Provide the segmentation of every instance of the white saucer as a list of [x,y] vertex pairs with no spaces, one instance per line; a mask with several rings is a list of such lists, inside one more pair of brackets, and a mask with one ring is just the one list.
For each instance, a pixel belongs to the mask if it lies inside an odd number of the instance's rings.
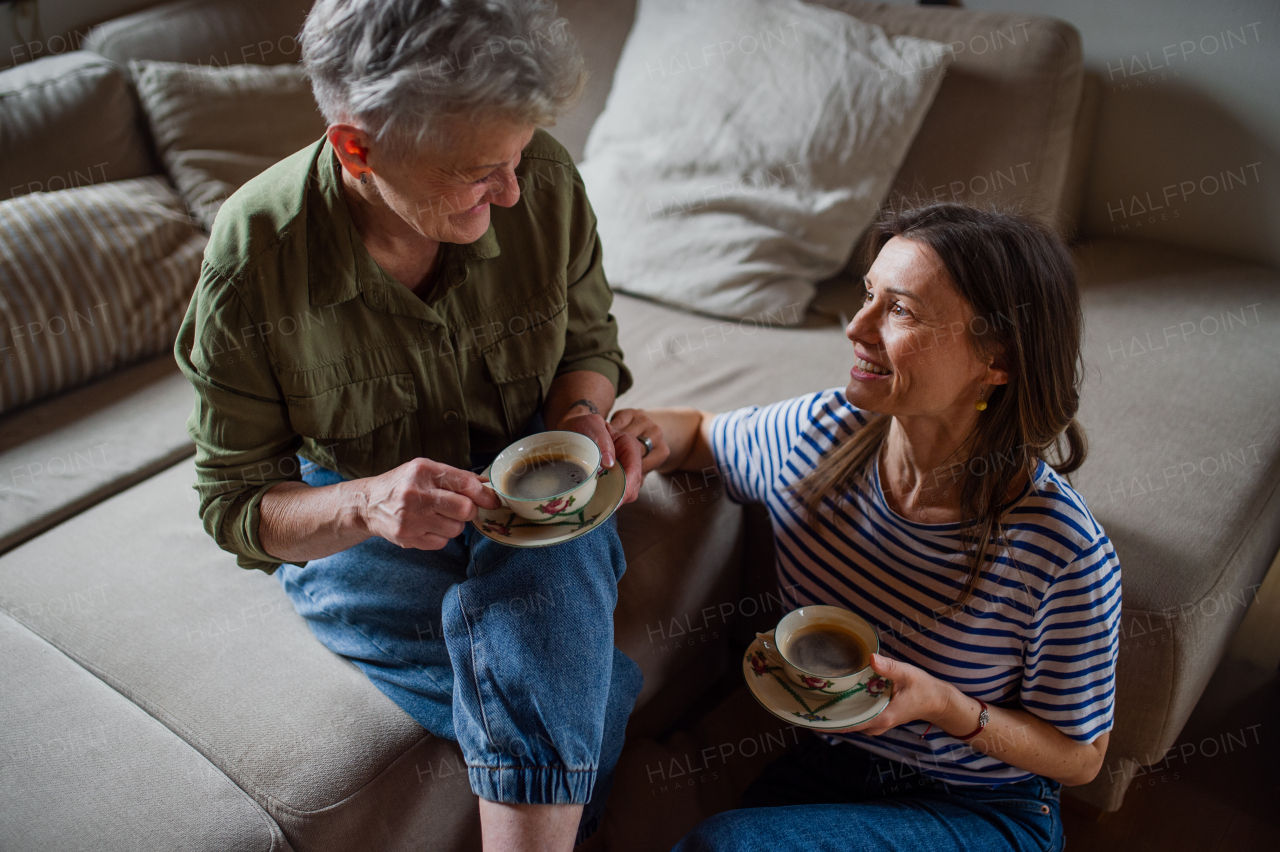
[[889,703],[892,691],[892,681],[881,678],[885,685],[879,694],[872,694],[861,685],[852,690],[841,693],[803,688],[790,681],[780,667],[767,663],[759,638],[749,646],[743,658],[743,674],[751,693],[762,706],[773,715],[795,725],[817,730],[843,729],[865,723],[880,714]]
[[[602,470],[598,477],[596,490],[591,500],[578,511],[554,522],[536,523],[522,518],[506,508],[491,510],[481,509],[472,524],[482,534],[492,540],[514,547],[544,547],[568,541],[585,534],[606,521],[616,510],[625,493],[626,479],[620,463],[615,463],[614,467]],[[482,475],[487,478],[489,473],[487,468]]]

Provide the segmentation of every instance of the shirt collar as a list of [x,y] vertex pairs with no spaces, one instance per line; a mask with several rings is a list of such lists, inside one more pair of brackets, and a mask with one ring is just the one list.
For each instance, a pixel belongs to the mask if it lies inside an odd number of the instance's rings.
[[[311,169],[314,180],[308,193],[307,244],[309,269],[319,273],[309,275],[310,301],[313,305],[331,305],[346,301],[369,289],[394,285],[399,289],[405,289],[384,272],[368,252],[352,220],[342,185],[340,166],[326,139],[321,139]],[[501,254],[492,220],[487,231],[471,244],[445,244],[442,249],[458,259],[460,266],[447,286],[451,289],[466,280],[466,261],[490,259]]]

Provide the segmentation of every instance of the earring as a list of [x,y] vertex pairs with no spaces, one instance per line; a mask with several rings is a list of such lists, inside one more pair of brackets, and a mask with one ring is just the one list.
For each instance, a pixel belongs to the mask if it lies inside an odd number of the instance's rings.
[[368,181],[368,172],[362,172],[359,179],[361,183],[367,185]]
[[975,409],[980,412],[985,410],[987,406],[985,399],[987,388],[985,385],[981,389],[979,398],[974,405]]

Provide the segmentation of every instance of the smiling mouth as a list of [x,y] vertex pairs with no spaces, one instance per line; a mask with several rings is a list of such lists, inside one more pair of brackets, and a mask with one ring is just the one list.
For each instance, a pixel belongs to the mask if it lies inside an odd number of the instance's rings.
[[890,375],[892,371],[869,362],[855,355],[855,367],[859,370],[863,372],[879,375]]

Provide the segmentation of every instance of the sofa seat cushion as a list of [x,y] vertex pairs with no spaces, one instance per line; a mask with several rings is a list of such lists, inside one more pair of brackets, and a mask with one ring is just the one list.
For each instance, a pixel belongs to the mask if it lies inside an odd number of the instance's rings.
[[192,454],[195,450],[184,428],[194,400],[190,383],[181,375],[171,354],[165,354],[0,418],[0,554],[48,528]]
[[[355,848],[361,837],[393,840],[424,829],[429,818],[441,838],[464,839],[477,815],[468,785],[432,784],[428,796],[413,767],[440,763],[455,746],[431,737],[367,681],[357,667],[322,646],[295,612],[277,581],[264,573],[243,570],[204,533],[198,519],[192,462],[177,465],[125,491],[0,557],[0,603],[11,615],[187,741],[244,790],[280,824],[294,849]],[[77,604],[76,594],[96,594],[97,605],[89,610]]]
[[[196,514],[193,464],[185,461],[121,493],[0,557],[0,608],[168,727],[243,789],[280,825],[295,850],[375,848],[418,849],[427,835],[438,849],[475,843],[479,814],[456,744],[430,736],[368,681],[357,667],[318,643],[273,576],[241,569],[204,534]],[[695,613],[733,598],[741,511],[726,499],[683,504],[674,490],[651,486],[638,506],[627,506],[618,516],[630,557],[615,626],[618,645],[640,662],[646,678],[643,702],[671,707],[653,724],[669,723],[718,675],[705,653],[647,651],[651,628],[672,612]],[[93,595],[94,607],[83,607],[76,596]],[[669,683],[677,686],[675,700],[662,694]]]
[[[847,385],[851,348],[837,319],[809,310],[800,301],[783,307],[771,318],[739,320],[719,319],[679,310],[625,294],[615,294],[612,311],[618,321],[620,343],[635,384],[618,400],[619,407],[651,407],[689,405],[716,412],[798,396],[811,390]],[[856,286],[851,282],[844,282],[845,289]]]
[[[7,614],[0,613],[0,719],[0,754],[0,848],[30,850],[92,849],[101,852],[186,849],[213,852],[278,852],[290,848],[278,826],[244,791],[177,735]],[[112,604],[108,586],[78,589],[69,600],[44,597],[28,599],[17,606],[75,609],[81,618],[92,619]]]
[[1073,478],[1111,539],[1121,560],[1124,588],[1116,720],[1107,763],[1097,781],[1072,793],[1104,809],[1114,809],[1135,767],[1155,763],[1172,747],[1254,596],[1280,544],[1280,388],[1275,369],[1280,362],[1280,330],[1270,313],[1280,272],[1214,255],[1136,241],[1108,239],[1087,243],[1078,254],[1083,273],[1088,373],[1079,417],[1090,439],[1090,460]]
[[0,198],[10,198],[34,192],[46,192],[149,175],[158,171],[139,123],[137,111],[123,68],[90,51],[76,51],[32,61],[0,73]]
[[[1134,767],[1158,760],[1175,741],[1280,544],[1280,387],[1275,380],[1275,365],[1280,362],[1280,327],[1269,316],[1270,295],[1280,289],[1280,272],[1220,257],[1127,240],[1103,240],[1078,249],[1086,323],[1086,375],[1079,416],[1090,441],[1090,456],[1073,481],[1114,543],[1123,568],[1124,602],[1116,720],[1107,767],[1095,782],[1074,793],[1104,809],[1115,809]],[[619,295],[613,308],[635,385],[618,403],[625,406],[691,405],[714,411],[775,401],[846,383],[852,348],[840,325],[810,312],[802,329],[708,319]],[[829,301],[852,311],[855,284]]]

